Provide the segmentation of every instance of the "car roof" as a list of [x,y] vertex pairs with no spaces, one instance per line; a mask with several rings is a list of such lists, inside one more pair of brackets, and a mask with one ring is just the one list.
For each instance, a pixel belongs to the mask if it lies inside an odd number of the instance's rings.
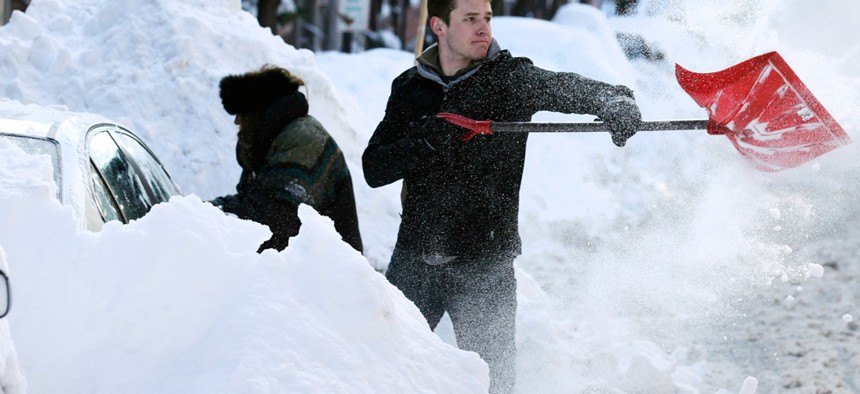
[[[59,139],[64,139],[66,133],[77,134],[84,134],[90,126],[101,123],[114,123],[100,115],[86,112],[72,111],[63,106],[44,106],[33,104],[25,104],[14,100],[0,99],[0,131],[7,133],[18,134],[33,137]],[[64,127],[70,125],[79,124],[83,126],[83,130],[79,127]]]

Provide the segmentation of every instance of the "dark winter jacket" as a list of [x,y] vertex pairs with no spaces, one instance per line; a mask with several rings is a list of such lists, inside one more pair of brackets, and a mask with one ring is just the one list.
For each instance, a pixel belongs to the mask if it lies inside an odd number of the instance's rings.
[[282,251],[289,244],[289,238],[297,234],[301,223],[297,213],[298,205],[304,203],[333,220],[336,229],[345,241],[358,251],[362,252],[362,243],[359,230],[351,178],[344,156],[334,140],[317,120],[307,114],[308,104],[302,92],[295,92],[275,102],[262,112],[254,130],[250,153],[243,153],[241,144],[237,145],[237,156],[243,168],[236,195],[216,199],[225,211],[234,213],[239,217],[268,225],[274,236],[259,248],[274,248]]
[[434,117],[440,111],[458,114],[474,119],[502,121],[528,121],[539,111],[600,115],[605,103],[623,93],[624,88],[589,79],[575,73],[553,72],[536,67],[529,59],[512,56],[493,41],[487,59],[455,75],[453,80],[446,81],[434,64],[434,46],[423,54],[418,65],[407,70],[394,80],[384,117],[373,134],[363,155],[363,164],[366,181],[372,187],[378,187],[403,179],[403,211],[396,247],[431,256],[484,256],[498,254],[520,254],[521,246],[518,225],[519,194],[526,150],[527,133],[509,133],[478,136],[463,143],[459,139],[465,130]]

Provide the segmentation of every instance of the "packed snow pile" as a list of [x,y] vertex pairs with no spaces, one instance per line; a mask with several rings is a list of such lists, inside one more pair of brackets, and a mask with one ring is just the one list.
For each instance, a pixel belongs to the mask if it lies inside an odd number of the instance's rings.
[[75,391],[146,392],[378,392],[401,393],[430,389],[437,392],[481,392],[488,385],[486,364],[475,354],[457,350],[432,333],[416,308],[359,254],[340,240],[330,220],[303,206],[300,211],[303,229],[284,253],[255,253],[257,246],[270,235],[265,226],[232,218],[195,196],[174,197],[169,204],[157,205],[146,217],[126,225],[111,221],[98,234],[82,231],[72,210],[59,204],[50,191],[51,175],[35,180],[16,165],[50,166],[47,157],[30,156],[7,143],[1,145],[3,186],[0,196],[0,238],[10,266],[14,294],[13,339],[32,392],[64,392],[74,385]]

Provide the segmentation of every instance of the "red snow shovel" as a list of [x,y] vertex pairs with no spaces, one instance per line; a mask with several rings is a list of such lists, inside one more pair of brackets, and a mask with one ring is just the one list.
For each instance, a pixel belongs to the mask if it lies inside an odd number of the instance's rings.
[[[695,73],[676,65],[676,77],[679,84],[699,106],[705,108],[709,116],[707,120],[642,121],[638,131],[687,130],[706,129],[710,135],[724,134],[730,139],[739,152],[752,162],[755,167],[763,171],[773,172],[798,166],[851,141],[847,134],[807,88],[777,52],[772,52],[752,58],[722,71],[710,73]],[[456,114],[440,113],[438,117],[471,130],[462,139],[467,140],[477,135],[501,132],[584,132],[609,131],[602,122],[554,123],[476,121]]]

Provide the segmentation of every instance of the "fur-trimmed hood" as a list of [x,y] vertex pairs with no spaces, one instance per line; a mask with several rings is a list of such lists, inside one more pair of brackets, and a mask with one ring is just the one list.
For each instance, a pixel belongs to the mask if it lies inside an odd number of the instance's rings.
[[261,111],[276,101],[297,91],[299,86],[305,85],[303,81],[285,69],[272,66],[265,66],[259,70],[239,75],[230,75],[220,80],[220,95],[225,111],[232,115]]

